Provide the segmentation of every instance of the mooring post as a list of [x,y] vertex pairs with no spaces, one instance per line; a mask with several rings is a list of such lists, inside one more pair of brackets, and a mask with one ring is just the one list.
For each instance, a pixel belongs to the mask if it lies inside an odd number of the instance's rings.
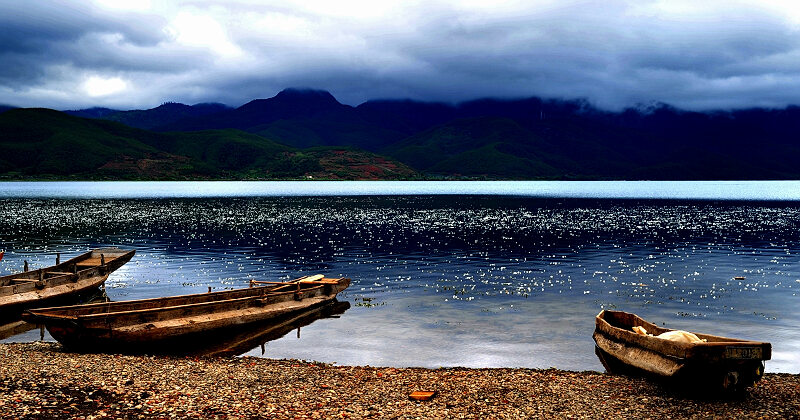
[[27,272],[29,269],[28,261],[26,260],[24,260],[24,272]]
[[212,289],[212,287],[210,286],[208,286],[208,293],[210,293]]
[[56,258],[56,265],[59,265],[60,263],[60,253],[57,253]]
[[101,266],[105,266],[105,261],[104,254],[101,254],[100,257],[101,262]]

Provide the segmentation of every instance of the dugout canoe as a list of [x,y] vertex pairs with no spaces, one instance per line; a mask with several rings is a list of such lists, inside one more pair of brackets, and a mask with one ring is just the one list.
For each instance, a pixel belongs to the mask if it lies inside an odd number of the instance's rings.
[[[602,310],[596,317],[596,325],[593,337],[596,345],[595,352],[608,373],[639,374],[658,377],[703,390],[731,392],[742,391],[762,378],[764,370],[764,361],[771,359],[771,343],[752,341],[697,333],[693,333],[699,338],[706,341],[693,343],[671,341],[655,336],[673,330],[660,327],[641,318],[635,314],[619,311]],[[636,326],[644,327],[648,335],[638,334],[631,329]]]
[[135,250],[126,250],[115,248],[104,248],[90,251],[60,263],[60,257],[56,256],[56,264],[52,266],[33,270],[27,270],[27,261],[23,272],[0,277],[0,313],[14,312],[18,313],[26,308],[46,305],[63,298],[78,295],[96,288],[104,283],[110,274],[130,260],[135,255]]
[[68,349],[89,352],[158,353],[183,341],[195,339],[200,334],[217,333],[225,329],[281,317],[333,301],[337,294],[349,286],[350,278],[324,278],[321,274],[286,282],[251,282],[250,288],[169,297],[27,310],[22,317],[28,322],[44,324],[52,336]]

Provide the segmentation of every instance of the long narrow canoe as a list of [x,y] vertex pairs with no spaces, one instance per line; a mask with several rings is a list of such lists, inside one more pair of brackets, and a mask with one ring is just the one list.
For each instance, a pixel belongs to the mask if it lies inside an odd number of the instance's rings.
[[337,294],[349,286],[350,278],[326,278],[319,275],[286,282],[233,290],[169,297],[28,310],[23,315],[23,319],[33,323],[44,324],[52,336],[69,349],[80,351],[119,352],[128,353],[160,353],[159,346],[167,346],[202,333],[215,332],[231,327],[278,318],[332,301]]
[[114,248],[106,248],[93,250],[63,262],[57,261],[56,265],[35,270],[27,271],[0,277],[0,312],[19,312],[26,308],[46,305],[58,299],[80,294],[102,285],[110,274],[130,260],[135,255],[135,250],[125,250]]
[[[656,337],[660,334],[675,330],[660,327],[628,312],[603,310],[596,317],[596,327],[593,336],[596,346],[596,354],[609,373],[622,373],[645,374],[672,380],[696,388],[729,392],[742,391],[761,379],[764,371],[764,361],[771,358],[771,343],[744,340],[698,333],[694,333],[702,342],[682,342]],[[633,331],[633,327],[643,327],[646,335],[639,334]]]

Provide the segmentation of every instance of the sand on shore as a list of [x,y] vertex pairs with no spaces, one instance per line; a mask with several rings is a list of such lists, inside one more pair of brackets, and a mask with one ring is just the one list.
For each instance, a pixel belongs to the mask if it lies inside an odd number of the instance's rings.
[[[609,375],[597,372],[572,372],[549,369],[498,368],[484,369],[448,368],[437,369],[342,366],[295,360],[278,360],[249,357],[223,357],[211,358],[113,355],[66,353],[58,343],[32,343],[0,344],[0,418],[383,418],[690,418],[694,417],[791,419],[800,417],[800,375],[767,374],[757,386],[738,399],[694,398],[643,379]],[[437,391],[432,400],[421,402],[408,399],[411,392],[420,390]]]

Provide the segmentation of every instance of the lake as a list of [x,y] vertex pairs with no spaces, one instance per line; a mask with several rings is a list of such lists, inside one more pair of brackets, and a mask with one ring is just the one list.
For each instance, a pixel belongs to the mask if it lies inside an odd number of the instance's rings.
[[[23,258],[35,268],[52,264],[58,251],[64,259],[100,245],[135,248],[138,255],[109,278],[106,292],[113,301],[246,287],[249,280],[288,279],[315,273],[351,277],[353,284],[340,298],[352,304],[339,318],[319,320],[265,346],[265,357],[309,359],[333,363],[383,366],[554,367],[573,370],[603,370],[593,351],[594,316],[603,308],[626,310],[670,327],[773,342],[773,356],[766,371],[800,373],[800,182],[304,182],[53,182],[0,182],[0,246],[8,251],[0,264],[2,274],[21,270]],[[40,338],[36,330],[3,341],[28,341]],[[260,347],[247,354],[261,356]]]

